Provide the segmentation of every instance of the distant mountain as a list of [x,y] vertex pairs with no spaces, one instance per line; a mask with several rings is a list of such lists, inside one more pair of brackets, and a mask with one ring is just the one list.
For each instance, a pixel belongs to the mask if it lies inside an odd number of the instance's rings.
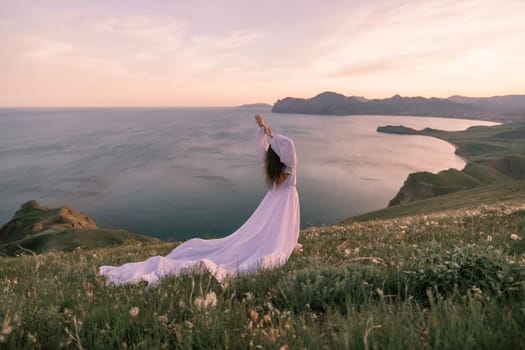
[[237,107],[242,108],[269,108],[273,106],[271,104],[263,103],[252,103],[250,104],[244,104]]
[[450,100],[459,103],[477,106],[486,111],[497,113],[504,113],[510,115],[525,115],[525,95],[515,95],[497,96],[480,98],[459,96],[455,95],[448,98]]
[[51,250],[62,251],[74,250],[78,247],[87,248],[98,248],[119,245],[129,242],[159,241],[156,239],[136,234],[124,230],[99,228],[93,219],[83,214],[64,207],[51,209],[41,205],[36,201],[32,200],[23,204],[11,220],[0,228],[0,253],[14,255],[26,252],[40,253]]
[[313,114],[328,115],[400,115],[433,116],[493,120],[502,121],[525,120],[525,95],[518,95],[500,96],[485,98],[476,98],[455,96],[445,99],[440,98],[404,97],[397,95],[390,98],[380,99],[367,99],[363,97],[347,96],[333,92],[324,92],[316,96],[308,99],[288,97],[277,101],[272,108],[272,112],[279,113]]

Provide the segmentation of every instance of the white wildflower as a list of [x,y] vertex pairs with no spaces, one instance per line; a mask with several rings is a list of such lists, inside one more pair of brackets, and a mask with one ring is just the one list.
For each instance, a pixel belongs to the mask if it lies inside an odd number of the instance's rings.
[[166,315],[162,315],[158,317],[159,322],[163,324],[168,324],[169,320],[167,316]]
[[201,297],[197,297],[194,299],[194,303],[197,308],[203,308],[204,306],[205,299]]
[[345,249],[344,252],[345,255],[347,256],[351,254],[351,250],[349,249]]
[[135,307],[132,307],[129,311],[129,315],[133,318],[137,317],[139,313],[139,307],[133,306]]
[[520,237],[516,234],[511,234],[510,238],[513,240],[520,240]]
[[217,302],[217,297],[215,293],[213,292],[211,292],[206,295],[205,304],[205,306],[216,306]]
[[207,294],[205,298],[199,297],[195,298],[194,302],[195,306],[202,309],[210,306],[212,307],[216,306],[217,302],[217,297],[215,293],[211,292]]
[[0,343],[3,343],[8,335],[12,332],[13,328],[10,324],[11,322],[11,318],[8,311],[2,323],[2,327],[0,331]]
[[493,239],[494,238],[490,235],[487,235],[486,240],[487,242],[491,242]]
[[474,293],[479,294],[483,293],[482,292],[482,291],[479,287],[473,286],[471,289]]

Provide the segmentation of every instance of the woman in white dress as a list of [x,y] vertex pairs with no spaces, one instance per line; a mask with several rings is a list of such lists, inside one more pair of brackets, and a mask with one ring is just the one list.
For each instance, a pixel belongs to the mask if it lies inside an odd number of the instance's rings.
[[[242,274],[254,273],[261,269],[268,269],[283,265],[294,251],[302,246],[298,242],[300,225],[299,202],[296,187],[296,156],[294,142],[289,138],[279,134],[274,134],[258,114],[255,118],[259,127],[256,136],[256,149],[258,157],[265,165],[266,182],[269,190],[253,214],[237,231],[224,238],[206,240],[197,238],[186,241],[164,257],[156,256],[141,262],[129,263],[119,266],[101,266],[98,273],[107,278],[108,282],[116,285],[146,281],[151,285],[157,284],[161,278],[167,275],[174,275],[193,270],[205,268],[222,284],[227,278]],[[268,144],[267,135],[271,139]]]

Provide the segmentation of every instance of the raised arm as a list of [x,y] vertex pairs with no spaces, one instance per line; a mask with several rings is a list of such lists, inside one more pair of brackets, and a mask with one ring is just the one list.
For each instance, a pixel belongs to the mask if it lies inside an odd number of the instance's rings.
[[261,162],[265,162],[267,152],[269,147],[266,137],[266,135],[273,137],[273,135],[261,116],[258,113],[254,118],[259,127],[257,131],[256,138],[256,149],[258,157]]
[[262,126],[258,128],[256,136],[256,149],[257,155],[260,161],[263,162],[265,161],[267,151],[269,146],[267,141],[266,139],[265,128],[266,127]]

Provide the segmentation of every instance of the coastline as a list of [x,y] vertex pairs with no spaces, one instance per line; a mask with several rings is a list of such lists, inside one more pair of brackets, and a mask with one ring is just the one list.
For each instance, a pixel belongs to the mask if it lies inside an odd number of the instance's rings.
[[429,136],[445,141],[455,147],[455,154],[463,159],[466,163],[465,167],[459,172],[454,169],[443,170],[437,173],[419,172],[409,174],[403,185],[396,196],[390,201],[389,206],[406,203],[416,200],[433,197],[448,193],[460,191],[476,187],[514,179],[521,179],[525,177],[525,152],[520,153],[520,149],[525,149],[525,139],[521,136],[525,134],[525,123],[496,124],[489,126],[474,126],[462,131],[445,131],[428,128],[417,130],[403,126],[386,126],[378,127],[378,132],[402,135],[410,135]]

